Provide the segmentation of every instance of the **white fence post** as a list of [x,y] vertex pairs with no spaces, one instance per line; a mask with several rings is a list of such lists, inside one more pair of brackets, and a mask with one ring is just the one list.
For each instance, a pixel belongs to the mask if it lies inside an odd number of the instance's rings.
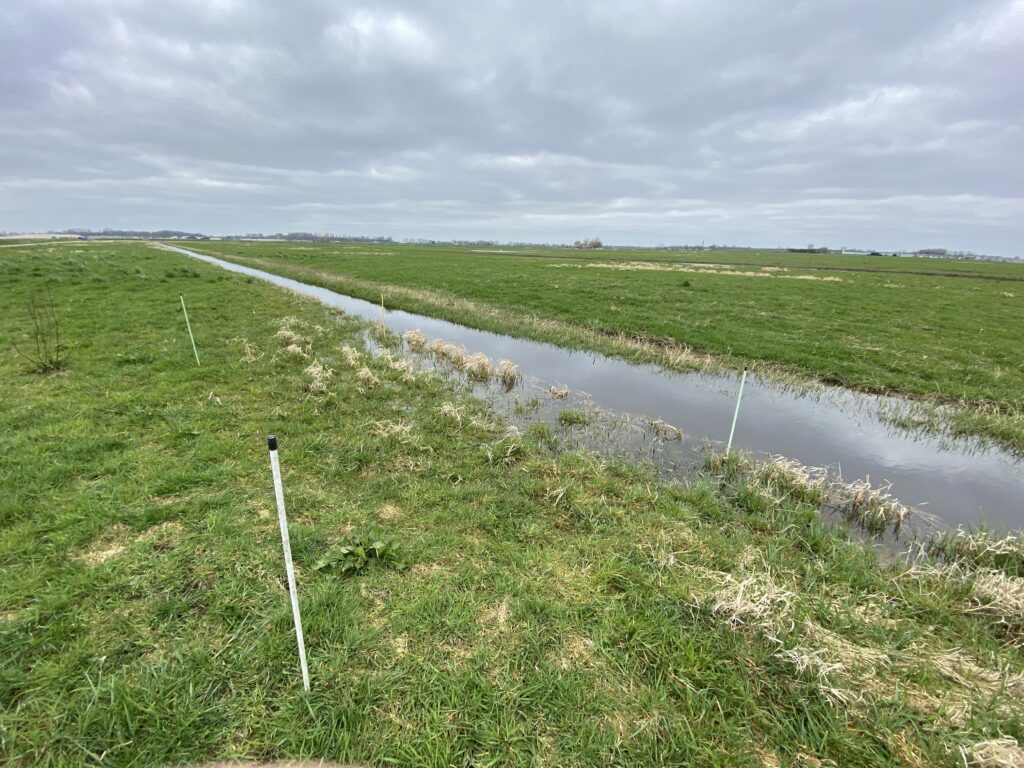
[[277,439],[273,434],[267,438],[277,506],[288,584],[299,654],[304,690],[309,692],[310,684],[296,584],[290,546],[290,541],[286,516],[282,482],[277,447]]
[[726,455],[728,455],[731,451],[732,442],[740,408],[745,382],[747,375],[747,368],[744,367],[741,378],[740,385],[733,418],[727,445]]
[[181,293],[179,295],[186,323],[192,346],[197,364],[197,366],[200,366],[200,362],[197,350],[189,320],[183,296]]

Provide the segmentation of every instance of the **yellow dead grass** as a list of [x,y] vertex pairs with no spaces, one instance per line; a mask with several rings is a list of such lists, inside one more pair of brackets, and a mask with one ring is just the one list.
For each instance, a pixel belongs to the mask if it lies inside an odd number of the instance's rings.
[[477,619],[477,623],[482,633],[486,635],[500,634],[508,628],[509,620],[509,600],[507,597],[502,600],[490,605],[481,612]]
[[173,539],[176,534],[182,530],[182,525],[175,521],[167,521],[151,527],[134,537],[130,535],[127,527],[119,523],[106,529],[87,547],[79,552],[75,558],[89,566],[96,566],[121,556],[133,545],[142,542],[167,541]]
[[756,271],[742,270],[726,265],[711,265],[689,266],[647,262],[633,261],[621,263],[596,262],[584,264],[551,264],[556,268],[592,268],[622,271],[647,271],[722,275],[742,277],[770,278],[830,282],[843,282],[842,278],[831,276],[821,276],[806,274],[797,275],[779,274],[780,268],[765,267]]
[[401,508],[392,504],[386,504],[378,510],[377,515],[378,519],[382,521],[390,521],[401,517],[404,513]]
[[1024,751],[1015,738],[1008,737],[985,741],[962,747],[960,751],[964,764],[968,768],[1018,768],[1024,765]]

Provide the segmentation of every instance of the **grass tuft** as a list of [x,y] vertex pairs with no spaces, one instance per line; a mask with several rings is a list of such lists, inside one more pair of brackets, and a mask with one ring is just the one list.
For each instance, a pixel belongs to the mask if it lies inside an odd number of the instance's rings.
[[314,394],[326,394],[328,390],[327,383],[334,375],[334,371],[326,366],[319,359],[315,359],[303,372],[309,379],[306,388],[307,392]]
[[409,350],[413,352],[423,352],[427,347],[427,340],[424,334],[419,329],[414,329],[403,332],[403,338]]

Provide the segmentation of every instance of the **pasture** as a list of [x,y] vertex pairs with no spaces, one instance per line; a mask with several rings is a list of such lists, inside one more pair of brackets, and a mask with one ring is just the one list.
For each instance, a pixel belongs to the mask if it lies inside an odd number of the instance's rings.
[[[0,762],[11,766],[164,765],[219,759],[323,758],[369,765],[962,765],[966,759],[1020,759],[1024,708],[1024,556],[1017,538],[995,543],[978,536],[942,540],[911,564],[887,559],[819,516],[813,494],[791,472],[710,456],[706,473],[685,484],[665,484],[642,467],[605,461],[587,452],[560,452],[546,433],[512,434],[459,384],[402,366],[396,339],[391,354],[375,358],[364,350],[364,325],[281,290],[144,244],[88,243],[0,252],[4,310],[0,319],[0,423],[5,441],[0,483]],[[391,286],[412,280],[417,259],[433,291],[470,290],[470,259],[458,254],[352,255],[230,246],[293,272],[351,263],[367,293],[387,267]],[[609,292],[637,293],[617,280],[664,280],[662,273],[566,268],[515,261],[521,281],[479,284],[488,300],[549,301],[570,288],[594,311]],[[279,436],[313,687],[301,692],[266,452],[265,434]],[[30,299],[52,294],[68,356],[57,371],[40,374],[10,348],[31,342]],[[661,287],[666,304],[672,291],[756,290],[740,279],[700,273]],[[388,557],[345,560],[339,547],[386,541]],[[184,293],[202,361],[196,366],[178,302]],[[552,275],[540,297],[526,288]],[[498,271],[485,259],[477,278]]]

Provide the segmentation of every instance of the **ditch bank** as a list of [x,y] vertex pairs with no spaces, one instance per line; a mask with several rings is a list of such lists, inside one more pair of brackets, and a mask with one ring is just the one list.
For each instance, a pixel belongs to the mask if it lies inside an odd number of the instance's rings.
[[[806,393],[781,389],[755,377],[747,377],[733,447],[756,456],[782,456],[811,467],[827,467],[831,473],[888,487],[893,497],[949,525],[984,526],[1000,530],[1024,528],[1024,473],[1021,461],[1004,450],[980,440],[954,439],[901,428],[879,414],[913,413],[914,404],[901,398],[860,394],[840,388],[823,386]],[[674,471],[685,471],[704,462],[708,445],[720,450],[728,436],[740,378],[732,374],[673,373],[653,365],[631,363],[589,351],[569,350],[550,344],[465,327],[452,322],[391,309],[383,315],[389,330],[398,334],[419,329],[430,341],[438,339],[496,359],[508,359],[518,365],[523,378],[511,397],[488,397],[514,424],[593,422],[598,429],[579,430],[579,443],[598,449],[603,441]],[[369,321],[382,321],[381,305],[179,247],[161,244],[163,248],[274,284]],[[566,419],[561,415],[570,409],[596,418]],[[477,387],[487,397],[487,387]]]

